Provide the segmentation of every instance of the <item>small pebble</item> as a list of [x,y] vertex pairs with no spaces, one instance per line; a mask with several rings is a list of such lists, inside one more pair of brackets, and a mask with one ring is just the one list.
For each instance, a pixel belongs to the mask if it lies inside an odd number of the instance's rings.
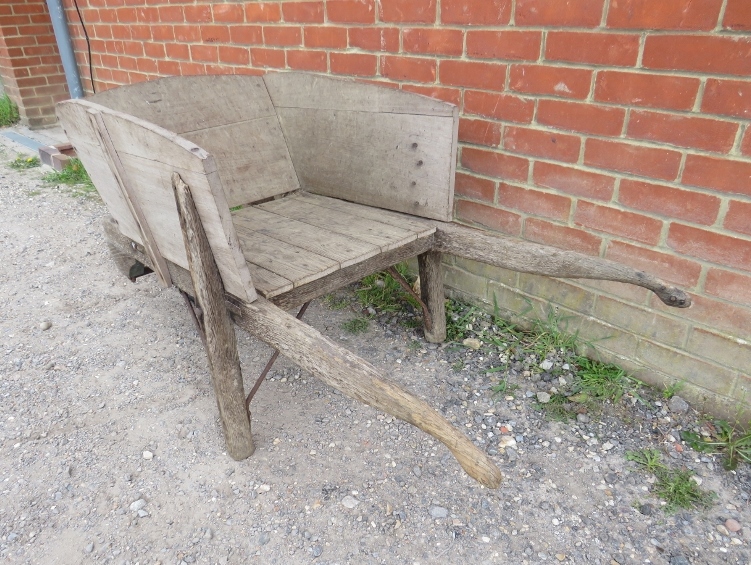
[[504,448],[516,446],[517,442],[512,436],[508,435],[502,435],[499,439],[499,447]]
[[258,543],[261,546],[266,545],[270,540],[270,535],[268,532],[264,532],[259,536]]
[[312,547],[312,554],[314,558],[315,558],[319,557],[322,553],[323,550],[322,550],[321,546],[317,545],[316,545]]
[[580,413],[576,415],[577,422],[582,423],[588,423],[590,422],[590,418],[587,414],[581,413]]
[[40,323],[39,328],[43,331],[45,331],[51,328],[52,327],[52,323],[48,321],[43,321],[45,322]]
[[671,412],[676,413],[683,413],[687,412],[689,408],[689,404],[681,397],[676,395],[671,398],[668,402],[668,408]]
[[553,367],[554,363],[547,359],[540,364],[540,368],[544,371],[548,371]]
[[439,506],[434,506],[430,508],[429,512],[432,518],[439,519],[448,517],[448,511],[446,508]]
[[153,454],[151,451],[145,450],[142,455],[144,460],[152,460],[154,455]]
[[463,345],[469,348],[474,350],[478,350],[482,347],[482,343],[479,339],[473,338],[467,338],[462,341]]
[[93,552],[94,547],[94,543],[92,542],[91,542],[84,547],[84,552],[88,554]]
[[741,530],[741,526],[737,520],[730,518],[725,521],[725,527],[728,531],[733,532],[737,532]]
[[352,496],[348,495],[342,499],[341,504],[345,507],[349,509],[353,509],[361,502]]
[[140,498],[139,499],[130,504],[130,510],[134,512],[137,512],[145,507],[147,503],[144,499]]
[[536,396],[538,401],[542,404],[546,404],[550,402],[551,397],[549,393],[543,392],[537,392]]

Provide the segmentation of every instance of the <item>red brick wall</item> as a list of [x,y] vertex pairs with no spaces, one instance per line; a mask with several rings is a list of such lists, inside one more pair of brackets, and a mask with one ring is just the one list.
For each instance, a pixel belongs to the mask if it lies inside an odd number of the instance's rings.
[[[97,89],[173,74],[261,73],[271,69],[294,69],[357,77],[451,101],[461,107],[459,168],[457,174],[456,218],[511,235],[603,257],[645,269],[690,290],[696,306],[680,311],[666,309],[650,293],[615,283],[549,283],[535,277],[508,275],[502,285],[487,281],[488,270],[459,260],[449,265],[449,278],[460,286],[475,277],[472,294],[486,300],[498,293],[511,311],[514,295],[546,299],[590,317],[581,322],[583,330],[617,337],[602,343],[605,350],[630,362],[639,374],[676,380],[685,374],[709,400],[743,398],[751,379],[751,321],[751,0],[343,0],[270,2],[146,0],[78,0],[91,37]],[[68,11],[83,75],[88,76],[84,45],[75,13]]]
[[67,86],[47,7],[45,0],[4,0],[0,6],[0,74],[6,93],[18,105],[20,117],[24,123],[33,127],[48,125],[55,122],[54,104],[58,101],[68,98]]

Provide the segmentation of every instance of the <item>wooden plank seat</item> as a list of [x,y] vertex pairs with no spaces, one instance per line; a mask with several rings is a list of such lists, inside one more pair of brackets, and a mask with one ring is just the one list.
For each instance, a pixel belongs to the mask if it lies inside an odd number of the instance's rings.
[[451,222],[459,113],[453,105],[407,92],[302,73],[281,73],[262,77],[242,76],[171,77],[123,87],[57,105],[59,119],[113,217],[103,226],[117,265],[131,280],[151,268],[164,286],[176,286],[187,295],[204,340],[228,453],[237,460],[250,456],[254,447],[232,322],[252,333],[326,383],[348,395],[413,424],[444,443],[468,474],[487,487],[498,487],[502,476],[492,459],[425,402],[382,375],[375,368],[284,311],[413,256],[418,258],[426,340],[438,343],[445,339],[445,317],[441,253],[455,254],[509,269],[551,276],[613,280],[639,285],[654,291],[668,306],[687,307],[689,296],[650,275],[613,262],[481,232]]

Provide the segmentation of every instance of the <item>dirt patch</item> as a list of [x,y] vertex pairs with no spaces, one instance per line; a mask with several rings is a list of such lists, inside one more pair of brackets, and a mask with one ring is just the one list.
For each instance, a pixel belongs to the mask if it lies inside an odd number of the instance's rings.
[[[354,314],[315,301],[306,317],[308,323],[367,360],[435,406],[492,456],[506,476],[500,490],[486,490],[467,477],[445,447],[412,427],[342,396],[281,358],[253,401],[253,431],[258,448],[253,458],[235,463],[225,454],[204,352],[177,290],[161,290],[152,275],[132,284],[118,274],[108,255],[99,225],[106,212],[100,201],[73,197],[40,181],[41,170],[16,171],[0,168],[0,400],[2,407],[0,429],[0,561],[12,563],[115,563],[119,564],[244,563],[617,563],[702,564],[749,563],[751,531],[748,466],[723,472],[719,458],[696,453],[678,441],[679,431],[694,423],[695,413],[672,413],[664,406],[623,401],[587,418],[565,423],[549,421],[538,408],[538,393],[551,384],[521,375],[509,377],[519,388],[499,396],[491,390],[500,374],[486,375],[494,350],[431,346],[394,316],[379,317],[364,334],[352,335],[341,328]],[[666,465],[694,470],[703,488],[718,493],[709,509],[667,513],[651,492],[656,479],[625,459],[627,450],[658,448]],[[238,330],[241,357],[247,389],[272,352],[266,347]]]

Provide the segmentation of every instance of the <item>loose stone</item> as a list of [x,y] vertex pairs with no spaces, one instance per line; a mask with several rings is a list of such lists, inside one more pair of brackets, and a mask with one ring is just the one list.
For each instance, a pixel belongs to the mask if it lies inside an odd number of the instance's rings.
[[741,526],[737,520],[730,518],[725,521],[725,527],[731,532],[737,532],[741,530]]
[[144,499],[141,498],[131,503],[130,507],[130,511],[137,512],[145,507],[147,503]]
[[51,328],[52,327],[52,323],[48,321],[41,322],[39,326],[42,331],[45,331]]
[[689,408],[689,404],[681,397],[676,395],[671,398],[668,403],[668,408],[671,412],[676,413],[683,413],[687,412]]
[[349,509],[353,509],[361,502],[352,496],[348,495],[342,499],[341,504],[345,507]]
[[429,511],[430,515],[435,519],[447,518],[448,514],[448,510],[446,508],[439,506],[432,506]]
[[144,460],[152,460],[153,458],[153,454],[151,451],[145,450],[142,455]]
[[537,400],[542,404],[546,404],[550,402],[551,397],[549,393],[543,392],[538,392],[536,396],[537,396]]

